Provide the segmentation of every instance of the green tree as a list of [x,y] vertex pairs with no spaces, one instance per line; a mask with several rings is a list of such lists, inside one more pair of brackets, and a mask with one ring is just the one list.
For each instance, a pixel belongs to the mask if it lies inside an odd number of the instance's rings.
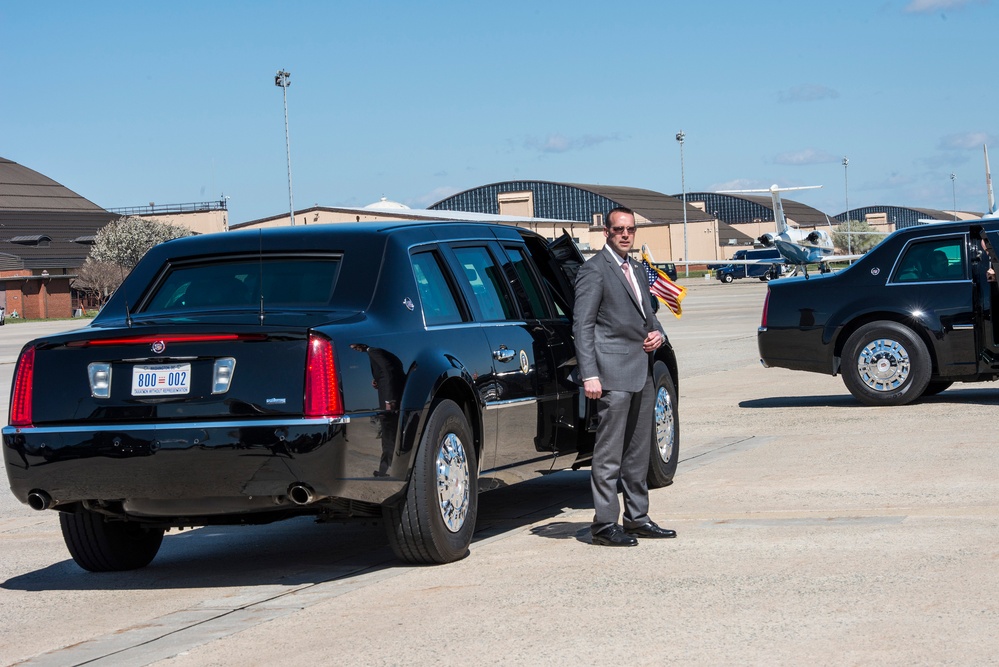
[[96,261],[112,263],[124,268],[124,273],[128,273],[148,250],[159,243],[176,238],[192,235],[192,231],[186,228],[167,224],[158,221],[132,217],[123,217],[110,223],[97,232],[94,245],[91,250],[90,256]]
[[834,228],[832,237],[835,248],[840,252],[854,254],[863,254],[879,243],[884,237],[883,233],[875,231],[871,225],[865,221],[849,220]]

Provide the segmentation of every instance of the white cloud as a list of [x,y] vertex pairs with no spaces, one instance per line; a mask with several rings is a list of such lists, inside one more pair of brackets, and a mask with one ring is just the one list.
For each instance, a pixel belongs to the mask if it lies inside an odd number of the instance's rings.
[[983,144],[993,143],[993,137],[987,133],[983,132],[968,132],[948,135],[942,138],[939,143],[938,148],[942,150],[964,150],[981,148]]
[[621,141],[620,135],[585,135],[573,138],[557,133],[553,133],[543,138],[529,137],[524,140],[523,146],[528,149],[544,153],[561,153],[588,148],[609,141]]
[[839,93],[835,90],[826,86],[817,84],[801,84],[779,92],[778,95],[779,102],[786,103],[811,102],[826,99],[835,99],[839,97]]
[[713,184],[709,186],[708,191],[720,192],[727,191],[757,189],[763,189],[770,186],[761,181],[748,179],[734,179],[729,181]]
[[904,11],[908,13],[932,13],[947,10],[959,10],[970,4],[986,4],[985,0],[911,0]]
[[461,191],[461,190],[452,186],[440,186],[427,193],[418,196],[406,202],[409,205],[420,208],[425,208]]
[[774,158],[774,163],[783,165],[800,166],[819,164],[825,164],[838,162],[842,159],[825,151],[810,148],[797,151],[787,152],[779,154]]

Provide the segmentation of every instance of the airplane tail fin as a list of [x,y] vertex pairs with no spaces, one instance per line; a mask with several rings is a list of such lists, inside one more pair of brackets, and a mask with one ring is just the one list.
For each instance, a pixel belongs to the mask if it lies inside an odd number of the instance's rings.
[[786,220],[780,196],[780,191],[776,186],[772,186],[770,190],[772,198],[776,229],[776,234],[779,236],[785,233],[789,227]]

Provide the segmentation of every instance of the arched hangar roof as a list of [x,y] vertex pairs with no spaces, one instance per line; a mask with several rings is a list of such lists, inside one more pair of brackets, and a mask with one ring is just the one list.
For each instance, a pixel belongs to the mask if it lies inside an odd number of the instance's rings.
[[75,241],[81,237],[93,234],[118,216],[107,211],[50,178],[10,160],[0,157],[0,268],[54,269],[79,267],[89,252],[89,247]]
[[[726,223],[733,224],[774,221],[773,199],[766,195],[748,195],[712,192],[694,192],[686,194],[686,202],[702,202],[706,212],[713,214],[716,210],[718,218]],[[786,217],[797,226],[808,228],[827,225],[830,219],[824,212],[802,203],[782,197],[781,201]]]
[[851,209],[834,217],[839,222],[844,222],[848,219],[857,221],[866,220],[867,216],[874,214],[885,214],[888,221],[893,222],[896,229],[920,225],[922,220],[954,221],[956,217],[951,213],[934,209],[884,205],[877,205]]
[[[682,222],[684,218],[683,203],[679,199],[651,190],[630,187],[537,181],[506,181],[476,187],[448,197],[430,206],[429,210],[451,210],[499,214],[499,195],[503,193],[532,191],[534,199],[534,217],[574,220],[591,223],[595,214],[603,214],[617,206],[626,206],[652,222],[669,223]],[[693,222],[710,220],[714,218],[693,207],[687,206],[687,220]]]

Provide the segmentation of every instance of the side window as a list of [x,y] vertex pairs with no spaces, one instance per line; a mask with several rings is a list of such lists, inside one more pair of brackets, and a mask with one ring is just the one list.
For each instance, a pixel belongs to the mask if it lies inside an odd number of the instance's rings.
[[487,321],[510,319],[514,317],[515,310],[508,294],[503,285],[505,281],[491,255],[485,247],[458,247],[453,249],[456,257],[464,270],[465,278],[470,286],[483,318]]
[[455,323],[463,321],[453,292],[443,272],[440,261],[436,254],[430,251],[417,253],[412,256],[412,266],[420,295],[425,321],[428,326]]
[[506,251],[511,260],[512,268],[511,283],[514,287],[514,292],[523,312],[526,317],[536,319],[542,319],[547,316],[542,289],[538,283],[530,266],[530,261],[522,249],[518,247],[506,247]]
[[915,243],[908,247],[898,265],[894,280],[899,283],[957,281],[965,279],[965,264],[962,249],[963,244],[960,239],[936,239],[931,241]]

